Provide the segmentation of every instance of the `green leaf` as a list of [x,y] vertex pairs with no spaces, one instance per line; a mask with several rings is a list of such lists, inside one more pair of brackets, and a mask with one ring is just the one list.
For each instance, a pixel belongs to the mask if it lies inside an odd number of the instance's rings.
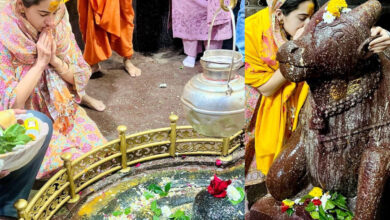
[[165,192],[168,193],[171,188],[171,182],[170,182],[166,184],[164,188]]
[[126,208],[124,212],[125,215],[129,215],[131,213],[131,209],[130,208]]
[[168,192],[161,192],[159,195],[162,197],[164,197],[168,195]]
[[115,210],[112,214],[117,217],[118,216],[122,215],[122,211],[118,210],[116,212]]
[[157,208],[157,202],[155,199],[151,204],[151,210],[154,212]]
[[11,152],[13,148],[17,145],[24,145],[28,142],[32,140],[28,135],[25,135],[26,129],[22,126],[18,124],[14,124],[8,128],[4,131],[3,136],[0,136],[0,153],[2,153]]
[[314,219],[319,219],[319,212],[315,211],[311,212],[310,213],[311,217]]
[[349,216],[344,219],[346,220],[352,220],[353,218],[353,216]]
[[151,209],[155,216],[160,216],[162,212],[160,208],[158,208],[157,204],[157,200],[154,200],[151,204]]
[[153,216],[153,220],[159,220],[159,217],[157,216]]
[[333,200],[334,204],[340,208],[345,209],[343,210],[348,210],[348,207],[346,205],[346,197],[342,196],[341,194],[337,194],[337,195],[336,199]]
[[336,209],[337,220],[338,219],[343,219],[347,216],[349,215],[345,212],[339,209]]
[[161,216],[162,212],[163,211],[159,208],[157,208],[154,213],[155,213],[156,216]]
[[8,136],[8,137],[12,136],[16,136],[15,137],[20,134],[24,134],[26,130],[24,127],[18,124],[15,124],[11,126],[5,130],[4,135],[4,136]]
[[339,200],[335,200],[334,202],[333,200],[334,205],[346,211],[348,211],[348,207],[346,206],[345,202],[343,202]]
[[144,196],[148,201],[150,198],[154,198],[154,196],[151,192],[147,191],[144,191],[143,196],[144,194]]
[[157,194],[162,194],[160,193],[164,192],[161,188],[161,187],[156,184],[151,184],[148,186],[148,190]]
[[177,210],[177,211],[169,216],[169,218],[173,218],[176,219],[182,217],[180,216],[185,216],[185,212],[181,210]]
[[20,134],[15,138],[15,142],[21,142],[22,144],[23,145],[32,140],[33,139],[29,136],[24,134]]
[[314,197],[310,195],[306,194],[308,195],[306,195],[301,198],[305,200],[308,199],[313,199]]
[[312,203],[314,202],[311,202],[306,206],[305,210],[309,212],[314,212],[312,211],[316,210],[316,208],[314,204]]
[[331,200],[335,200],[338,196],[338,193],[336,192],[332,194],[331,195]]
[[326,214],[327,219],[330,220],[334,220],[334,217],[330,214]]
[[334,203],[330,200],[329,200],[326,202],[325,209],[326,210],[334,209],[335,207]]
[[288,216],[292,216],[294,214],[294,210],[292,208],[288,208],[290,209],[287,209],[286,214],[287,212]]
[[182,216],[178,218],[175,218],[175,220],[190,220],[190,217],[185,215]]
[[328,219],[324,210],[322,206],[323,205],[319,205],[318,207],[319,209],[320,219],[323,220],[327,220]]

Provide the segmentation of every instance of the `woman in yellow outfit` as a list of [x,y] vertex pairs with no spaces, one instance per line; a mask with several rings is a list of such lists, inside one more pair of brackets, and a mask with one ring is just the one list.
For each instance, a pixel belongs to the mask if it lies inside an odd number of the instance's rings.
[[[305,101],[309,91],[309,87],[305,82],[299,83],[293,83],[286,80],[281,74],[276,56],[277,51],[280,46],[287,41],[297,38],[301,35],[304,26],[309,20],[313,13],[316,6],[316,0],[267,0],[268,7],[245,19],[245,44],[246,48],[245,55],[245,82],[251,89],[247,91],[258,91],[261,95],[258,109],[254,134],[255,138],[255,148],[257,169],[266,175],[273,161],[281,150],[287,139],[296,128],[298,119],[299,112]],[[379,27],[374,27],[371,31],[372,36],[380,35],[380,37],[370,43],[370,50],[378,54],[390,46],[390,33]],[[247,106],[254,102],[248,102],[250,95],[247,101]]]
[[315,5],[315,1],[309,0],[267,0],[268,7],[247,18],[245,22],[245,43],[246,47],[245,61],[246,65],[245,72],[245,81],[247,85],[257,89],[261,94],[256,121],[255,130],[255,148],[257,169],[266,175],[273,161],[281,150],[287,138],[296,127],[299,111],[305,101],[309,89],[307,83],[295,83],[289,82],[284,78],[280,72],[278,63],[276,59],[276,54],[279,47],[293,36],[297,35],[298,29],[302,28],[309,20],[314,11]]

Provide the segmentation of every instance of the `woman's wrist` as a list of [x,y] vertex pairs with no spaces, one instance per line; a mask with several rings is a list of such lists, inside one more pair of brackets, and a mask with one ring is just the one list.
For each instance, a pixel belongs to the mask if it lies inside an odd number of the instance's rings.
[[47,66],[48,65],[45,65],[42,63],[38,61],[31,67],[37,70],[38,72],[42,73],[45,69]]
[[61,68],[63,64],[62,65],[63,61],[56,56],[52,59],[52,62],[50,63],[56,70]]
[[55,57],[53,61],[53,64],[52,64],[56,71],[61,75],[67,72],[68,72],[68,65],[63,61],[57,57]]

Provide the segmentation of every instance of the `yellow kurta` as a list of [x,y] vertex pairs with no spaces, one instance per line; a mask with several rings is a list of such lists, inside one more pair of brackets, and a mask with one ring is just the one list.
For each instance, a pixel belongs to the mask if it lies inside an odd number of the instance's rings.
[[[287,138],[296,127],[299,111],[306,99],[309,89],[307,83],[295,83],[289,82],[283,86],[273,95],[269,97],[262,96],[258,114],[256,119],[255,138],[255,145],[257,168],[266,175],[273,161],[281,150]],[[280,66],[276,60],[277,46],[274,40],[271,24],[269,8],[266,8],[245,19],[245,61],[246,65],[245,72],[245,83],[256,88],[267,82]]]

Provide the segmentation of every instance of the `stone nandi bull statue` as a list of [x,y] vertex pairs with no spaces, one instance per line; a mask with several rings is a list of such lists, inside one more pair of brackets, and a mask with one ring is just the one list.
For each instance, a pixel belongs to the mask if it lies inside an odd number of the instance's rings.
[[[370,39],[370,30],[380,15],[381,5],[377,0],[370,0],[328,24],[324,22],[322,18],[326,5],[321,8],[313,17],[299,40],[289,41],[279,49],[278,57],[281,72],[288,80],[296,82],[306,81],[309,85],[311,92],[301,112],[299,127],[287,144],[285,149],[273,164],[267,176],[266,185],[272,197],[266,196],[255,205],[259,208],[256,219],[288,219],[287,213],[282,214],[278,205],[282,199],[292,198],[304,189],[309,183],[327,190],[336,191],[350,198],[356,220],[390,219],[389,210],[382,212],[384,204],[390,208],[390,182],[389,178],[390,172],[390,62],[385,54],[376,55],[370,54],[367,48]],[[305,213],[301,211],[301,217],[297,211],[294,219],[305,219]]]

